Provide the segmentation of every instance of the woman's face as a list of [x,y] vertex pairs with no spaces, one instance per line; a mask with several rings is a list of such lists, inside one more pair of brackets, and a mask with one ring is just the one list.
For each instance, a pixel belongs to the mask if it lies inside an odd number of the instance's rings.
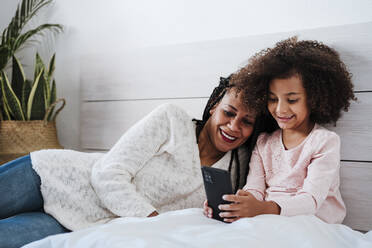
[[218,151],[225,152],[235,149],[247,141],[253,131],[256,114],[253,112],[248,110],[241,100],[240,94],[236,95],[235,89],[231,89],[214,108],[209,111],[211,115],[206,124],[206,130],[212,144]]

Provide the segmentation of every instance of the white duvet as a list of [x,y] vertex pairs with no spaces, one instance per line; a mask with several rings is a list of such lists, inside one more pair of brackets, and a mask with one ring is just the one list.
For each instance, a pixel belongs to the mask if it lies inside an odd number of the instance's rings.
[[245,218],[231,224],[227,224],[211,219],[206,218],[202,213],[202,209],[188,209],[169,212],[150,218],[122,218],[116,219],[104,225],[93,227],[70,233],[51,236],[24,246],[28,248],[105,248],[128,247],[132,248],[141,247],[200,247],[204,248],[211,247],[244,247],[255,248],[264,247],[287,248],[294,247],[299,248],[304,247],[308,248],[312,247],[339,248],[347,247],[354,248],[372,248],[372,231],[365,234],[355,231],[344,225],[338,224],[331,225],[325,223],[314,216],[304,216],[288,217],[273,215],[264,215],[251,218]]

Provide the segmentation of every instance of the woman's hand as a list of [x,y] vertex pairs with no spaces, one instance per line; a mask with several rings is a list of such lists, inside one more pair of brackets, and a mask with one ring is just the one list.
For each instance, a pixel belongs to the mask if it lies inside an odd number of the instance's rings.
[[212,218],[213,211],[212,208],[211,209],[208,205],[208,201],[206,199],[203,204],[203,211],[204,215],[208,217],[208,218]]
[[241,218],[246,217],[253,217],[262,214],[280,214],[280,208],[275,202],[269,201],[271,202],[260,201],[255,198],[251,193],[241,190],[237,190],[239,191],[234,195],[224,195],[223,199],[233,203],[227,204],[223,204],[219,205],[219,209],[223,211],[220,214],[221,217],[223,217],[225,222],[233,222]]
[[148,217],[153,217],[159,215],[157,211],[152,212],[150,215],[146,216]]

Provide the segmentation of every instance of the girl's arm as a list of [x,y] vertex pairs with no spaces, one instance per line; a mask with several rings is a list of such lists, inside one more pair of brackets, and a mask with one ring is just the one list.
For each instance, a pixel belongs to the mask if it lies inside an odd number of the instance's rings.
[[91,181],[93,187],[104,206],[118,216],[147,216],[154,215],[156,210],[145,198],[136,191],[136,187],[132,182],[138,171],[142,169],[146,162],[158,152],[161,146],[165,144],[169,137],[170,120],[167,117],[167,110],[169,110],[169,104],[156,109],[151,113],[128,130],[119,140],[108,153],[101,158],[92,168]]
[[338,135],[334,133],[329,133],[332,135],[319,137],[320,142],[322,142],[319,147],[317,152],[313,154],[309,165],[307,169],[307,175],[304,181],[303,187],[297,191],[296,195],[289,194],[280,198],[276,197],[275,201],[281,208],[281,215],[290,216],[305,214],[315,214],[332,190],[338,191],[339,183],[340,153],[340,139]]
[[263,139],[263,138],[262,134],[258,139],[255,147],[252,153],[251,158],[249,165],[249,172],[247,178],[246,184],[243,188],[243,190],[250,193],[258,200],[263,201],[264,199],[266,187],[266,180],[263,162],[261,155],[259,151],[259,147]]
[[247,178],[247,182],[243,189],[238,191],[235,195],[225,195],[223,199],[232,203],[230,204],[224,204],[220,205],[220,209],[226,211],[221,213],[221,217],[224,217],[226,222],[232,222],[239,219],[243,217],[251,217],[262,214],[280,214],[280,208],[275,202],[269,201],[264,201],[263,202],[266,188],[265,177],[265,173],[261,156],[259,150],[260,145],[263,136],[260,136],[257,141],[257,145],[252,153],[250,164],[249,163],[250,168],[249,173]]

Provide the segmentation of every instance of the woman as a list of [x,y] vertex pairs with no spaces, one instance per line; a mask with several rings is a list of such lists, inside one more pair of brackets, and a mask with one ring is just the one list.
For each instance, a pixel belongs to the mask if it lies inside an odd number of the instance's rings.
[[[248,171],[247,163],[259,132],[267,129],[260,118],[252,111],[245,84],[231,82],[227,79],[221,78],[220,85],[214,89],[205,109],[202,120],[193,120],[179,107],[168,104],[160,106],[126,132],[107,154],[90,154],[64,150],[44,150],[31,153],[31,158],[27,156],[11,162],[0,167],[1,202],[0,207],[0,243],[5,247],[18,247],[29,242],[54,234],[79,229],[106,222],[114,218],[131,216],[150,217],[166,211],[194,207],[201,207],[205,198],[200,166],[211,166],[231,170],[235,189],[241,188],[245,183]],[[34,221],[38,221],[38,226],[33,225]],[[40,193],[40,179],[42,183]]]

